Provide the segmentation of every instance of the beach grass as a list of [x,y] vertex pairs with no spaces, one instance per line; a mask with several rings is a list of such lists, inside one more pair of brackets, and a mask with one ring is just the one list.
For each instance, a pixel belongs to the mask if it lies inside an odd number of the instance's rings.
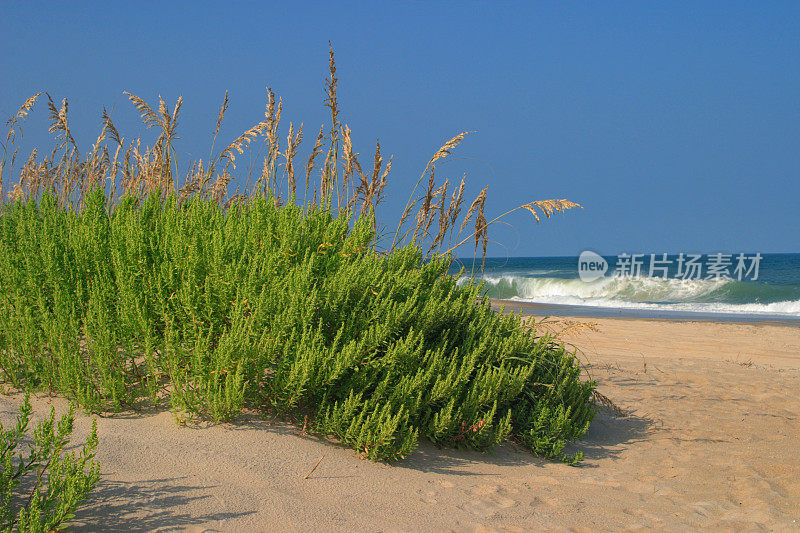
[[[462,285],[448,273],[454,251],[466,244],[485,257],[489,227],[501,218],[485,216],[486,188],[464,212],[464,183],[437,182],[435,170],[467,134],[458,134],[436,151],[414,187],[391,243],[377,235],[375,209],[381,203],[391,166],[377,144],[371,169],[364,170],[353,147],[350,128],[340,122],[333,51],[325,100],[332,124],[321,127],[304,166],[297,161],[304,131],[291,125],[283,142],[279,130],[283,103],[269,90],[264,118],[217,153],[215,147],[228,104],[227,93],[219,112],[209,159],[192,164],[181,181],[174,145],[182,102],[150,104],[129,94],[145,125],[160,132],[154,146],[143,148],[139,139],[125,140],[105,111],[102,130],[91,150],[81,153],[70,131],[67,100],[58,105],[47,93],[29,98],[11,120],[0,169],[0,184],[18,161],[14,144],[25,118],[40,98],[47,102],[56,146],[42,159],[36,149],[25,162],[0,212],[0,370],[3,380],[15,387],[63,394],[93,413],[137,409],[147,405],[168,405],[180,419],[232,420],[245,409],[255,409],[302,422],[311,432],[348,446],[366,458],[392,461],[408,455],[422,437],[441,445],[485,449],[511,438],[541,456],[577,463],[582,454],[564,454],[565,443],[584,435],[594,415],[593,382],[583,381],[576,356],[546,332],[521,326],[518,317],[496,315],[472,282]],[[562,199],[529,202],[516,208],[544,216],[581,206]],[[237,158],[249,149],[264,163],[260,171],[236,173]]]

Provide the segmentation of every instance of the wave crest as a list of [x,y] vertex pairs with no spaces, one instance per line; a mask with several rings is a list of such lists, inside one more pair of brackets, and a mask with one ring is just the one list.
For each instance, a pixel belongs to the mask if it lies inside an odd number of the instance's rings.
[[[492,298],[569,305],[582,305],[606,307],[731,313],[800,315],[800,287],[793,285],[779,286],[726,279],[710,280],[685,280],[647,277],[629,278],[604,277],[590,282],[574,279],[506,275],[506,276],[484,276],[486,295]],[[470,278],[464,277],[459,282],[465,282]]]

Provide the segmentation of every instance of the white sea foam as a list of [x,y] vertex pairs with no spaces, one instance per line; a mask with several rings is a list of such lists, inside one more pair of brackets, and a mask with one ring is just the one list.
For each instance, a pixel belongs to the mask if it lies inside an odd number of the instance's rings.
[[562,296],[564,297],[545,297],[533,299],[527,298],[513,297],[509,299],[537,303],[548,303],[562,305],[586,306],[612,308],[652,310],[657,311],[676,311],[710,313],[752,314],[759,315],[783,315],[795,317],[800,317],[800,301],[786,301],[763,304],[754,303],[744,304],[737,304],[713,302],[668,303],[633,302],[609,298],[583,299],[576,297]]
[[682,280],[645,277],[637,278],[622,278],[604,277],[588,283],[578,279],[571,279],[506,275],[484,277],[489,296],[529,302],[630,309],[683,311],[711,313],[761,314],[800,316],[800,300],[777,301],[769,303],[743,303],[730,301],[737,291],[747,288],[744,284],[729,279],[711,280]]

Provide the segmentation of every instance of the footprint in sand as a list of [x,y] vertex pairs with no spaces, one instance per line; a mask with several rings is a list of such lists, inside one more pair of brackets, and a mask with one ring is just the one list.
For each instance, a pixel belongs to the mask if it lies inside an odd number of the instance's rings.
[[520,502],[507,496],[519,492],[514,489],[509,489],[495,485],[485,485],[471,490],[472,495],[480,497],[469,501],[468,501],[461,506],[464,510],[479,517],[486,518],[492,516],[498,512],[512,507]]
[[616,481],[612,480],[603,480],[595,478],[590,476],[587,476],[578,480],[579,483],[609,488],[621,488],[622,484]]
[[526,479],[531,484],[542,484],[557,485],[561,483],[557,478],[550,476],[531,476]]
[[416,492],[420,498],[422,502],[430,504],[437,504],[438,500],[435,498],[437,495],[436,491],[430,490],[417,490]]

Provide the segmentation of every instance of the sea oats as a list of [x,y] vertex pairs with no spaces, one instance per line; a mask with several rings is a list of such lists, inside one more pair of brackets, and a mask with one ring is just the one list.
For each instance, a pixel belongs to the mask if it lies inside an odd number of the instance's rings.
[[466,177],[466,174],[462,178],[458,191],[454,195],[448,210],[449,216],[449,226],[454,227],[461,210]]
[[336,77],[336,70],[334,53],[332,45],[329,40],[329,64],[330,78],[326,79],[325,84],[325,91],[326,95],[325,104],[330,110],[331,114],[331,137],[332,141],[336,137],[336,133],[339,127],[339,123],[338,119],[339,113],[337,94],[338,79]]
[[158,115],[145,100],[126,91],[124,94],[126,94],[140,113],[140,117],[147,129],[156,126],[161,126],[161,122]]
[[223,151],[220,156],[220,159],[225,159],[230,162],[233,167],[236,168],[235,161],[236,153],[243,154],[246,147],[264,131],[265,123],[260,122],[243,133],[228,145]]
[[342,179],[342,192],[348,211],[356,195],[349,192],[352,187],[352,179],[355,168],[355,161],[358,155],[353,150],[350,127],[346,125],[341,128],[343,154],[345,163],[345,167]]
[[45,92],[39,92],[30,97],[24,102],[15,115],[10,118],[7,122],[9,129],[6,140],[8,142],[13,142],[15,139],[15,135],[17,131],[17,127],[20,122],[24,121],[30,111],[34,106],[37,100]]
[[467,135],[474,132],[465,131],[459,134],[454,137],[445,143],[434,155],[431,159],[428,164],[430,166],[440,159],[442,159],[452,154],[452,150],[456,148]]
[[430,214],[432,200],[434,195],[435,179],[434,170],[433,167],[430,171],[430,175],[427,190],[422,200],[423,203],[418,212],[416,219],[416,224],[412,238],[415,242],[418,236],[420,236],[420,244],[424,239],[424,231],[421,235],[419,230],[424,230],[428,218]]
[[295,156],[302,140],[303,130],[303,123],[295,136],[294,131],[293,124],[290,124],[287,140],[287,147],[283,153],[285,160],[284,166],[287,176],[290,196],[294,196],[296,191],[295,178],[295,172],[293,162]]
[[483,189],[475,199],[469,208],[461,225],[459,228],[459,233],[461,233],[468,224],[476,210],[485,203],[488,186]]
[[306,165],[305,186],[306,190],[308,190],[310,183],[310,175],[314,167],[314,162],[316,158],[322,151],[323,135],[324,130],[324,126],[325,125],[321,126],[315,143]]
[[232,178],[232,176],[226,172],[218,175],[212,185],[210,191],[210,198],[218,204],[222,204],[222,201],[227,194],[228,186]]
[[575,203],[565,199],[552,199],[548,200],[535,201],[522,205],[521,208],[529,211],[534,217],[537,223],[541,220],[536,210],[536,207],[540,209],[546,218],[550,217],[552,213],[557,212],[559,213],[572,208],[583,208],[580,204]]
[[229,94],[226,89],[223,101],[219,111],[214,132],[214,137],[215,139],[220,130],[224,117],[229,105]]
[[123,139],[120,135],[117,129],[106,110],[104,106],[102,116],[102,120],[106,130],[109,136],[116,144],[121,145],[123,144]]
[[68,100],[64,97],[60,108],[56,108],[55,104],[50,95],[46,93],[48,100],[48,106],[50,113],[51,123],[48,132],[56,134],[56,138],[63,141],[62,148],[68,143],[72,144],[73,149],[77,151],[77,145],[70,131],[68,120],[68,113],[69,107]]

